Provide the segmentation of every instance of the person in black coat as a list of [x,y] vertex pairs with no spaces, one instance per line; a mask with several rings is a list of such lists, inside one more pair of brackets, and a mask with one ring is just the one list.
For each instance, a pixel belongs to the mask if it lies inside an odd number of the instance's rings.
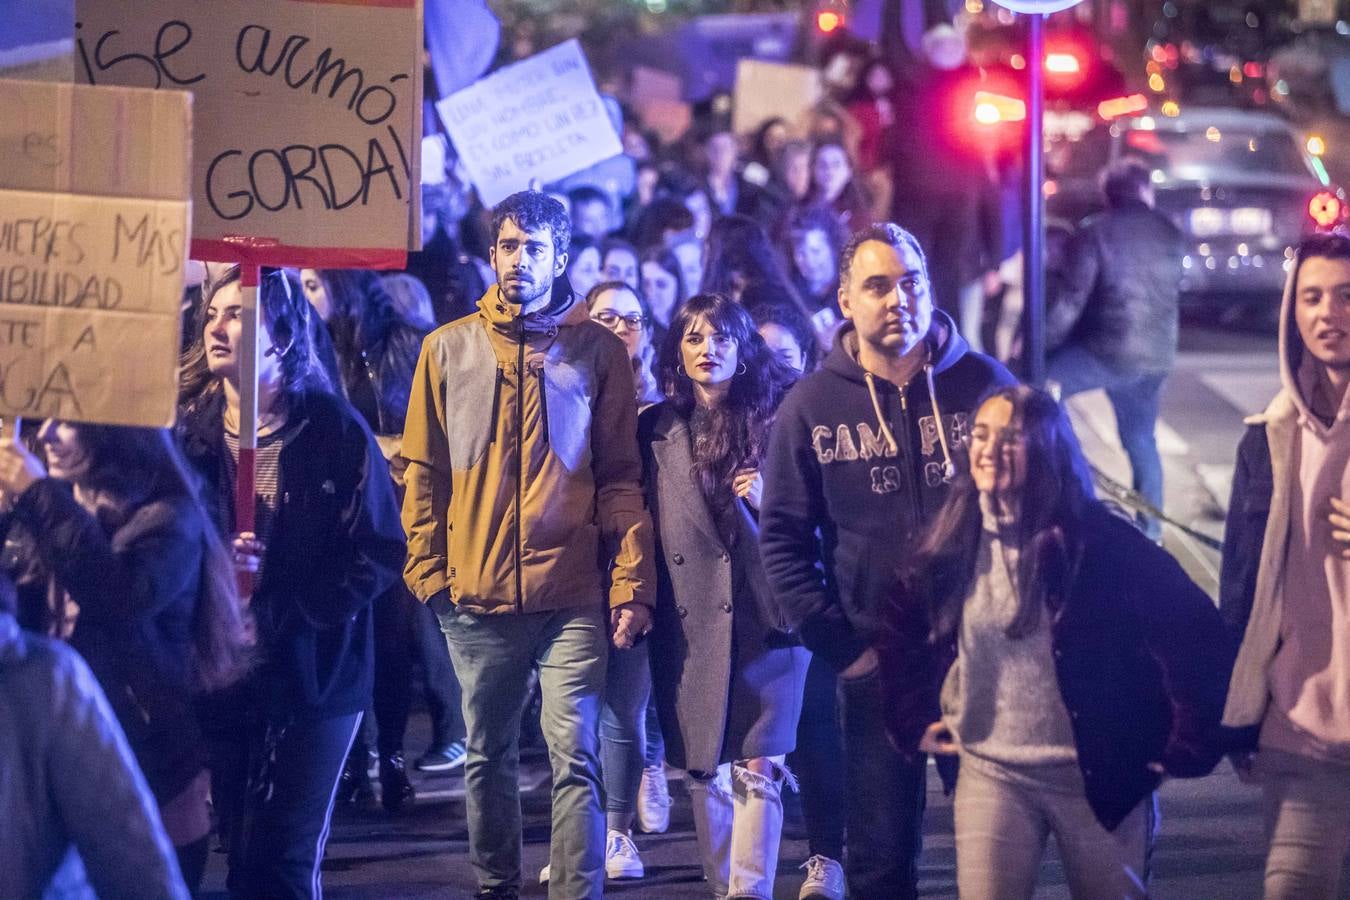
[[1200,777],[1212,771],[1225,745],[1220,721],[1235,649],[1213,604],[1171,557],[1094,498],[1088,468],[1064,412],[1049,395],[1024,385],[997,390],[978,406],[969,454],[945,504],[922,535],[886,615],[878,647],[891,736],[902,752],[918,760],[927,752],[961,760],[954,809],[958,891],[963,898],[1032,897],[1047,834],[1055,833],[1073,897],[1147,897],[1147,861],[1153,830],[1152,792],[1163,777]]
[[[1062,397],[1104,387],[1115,412],[1122,446],[1130,459],[1134,487],[1159,510],[1163,504],[1163,471],[1154,435],[1163,383],[1175,360],[1179,326],[1179,285],[1182,273],[1183,236],[1167,217],[1153,209],[1153,191],[1148,167],[1129,159],[1109,172],[1103,187],[1108,209],[1083,224],[1067,251],[1064,272],[1047,313],[1047,345],[1052,351],[1047,363],[1047,381],[1059,384]],[[1149,516],[1144,522],[1147,533],[1156,540],[1161,534],[1161,523]]]
[[267,272],[259,288],[258,440],[256,474],[256,528],[241,532],[235,502],[239,416],[240,293],[236,269],[213,284],[202,339],[214,385],[184,411],[179,422],[184,453],[205,481],[205,495],[220,527],[231,535],[236,567],[249,575],[262,664],[227,709],[218,709],[215,722],[221,746],[216,796],[230,825],[228,886],[233,896],[319,897],[319,870],[336,783],[371,690],[373,674],[372,602],[397,583],[406,551],[388,467],[367,425],[348,404],[327,390],[309,342],[310,305],[282,272]]
[[3,564],[19,584],[20,621],[27,629],[70,640],[100,681],[158,804],[189,889],[195,890],[205,867],[210,826],[205,742],[193,708],[202,693],[227,686],[245,674],[249,637],[228,554],[195,494],[195,483],[167,430],[49,421],[37,431],[46,463],[10,437],[0,439],[0,487],[8,507],[0,526],[7,535]]

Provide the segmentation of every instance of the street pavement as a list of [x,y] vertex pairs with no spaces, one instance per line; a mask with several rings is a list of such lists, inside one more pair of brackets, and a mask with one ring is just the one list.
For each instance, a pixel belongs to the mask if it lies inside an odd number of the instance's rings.
[[[1263,408],[1278,387],[1273,334],[1188,327],[1183,332],[1182,355],[1164,390],[1159,436],[1164,458],[1167,514],[1202,532],[1219,538],[1242,418]],[[476,887],[468,861],[462,777],[413,775],[420,795],[414,809],[394,819],[382,813],[338,813],[323,868],[325,892],[329,898],[468,898]],[[1153,859],[1152,896],[1161,900],[1243,900],[1260,897],[1264,850],[1258,789],[1240,784],[1226,763],[1206,779],[1167,782],[1160,791],[1161,827]],[[710,897],[701,879],[687,795],[677,773],[672,773],[673,819],[667,834],[636,837],[648,875],[640,881],[610,883],[607,894],[656,900]],[[525,897],[546,897],[535,876],[547,861],[549,829],[547,760],[536,750],[522,764]],[[921,894],[932,899],[955,897],[951,799],[943,796],[935,773],[930,773],[929,811],[926,817]],[[1113,415],[1101,392],[1076,397],[1070,404],[1077,431],[1094,463],[1128,485],[1130,472],[1115,434]],[[1170,527],[1164,534],[1165,545],[1212,596],[1217,590],[1218,553]],[[775,900],[795,899],[804,873],[798,869],[809,852],[798,828],[782,845]],[[1050,841],[1036,897],[1054,900],[1068,898],[1063,872]],[[214,853],[204,889],[206,898],[223,898],[223,857]],[[425,746],[427,723],[422,714],[414,716],[408,743],[411,758]],[[1341,896],[1350,900],[1350,880]]]

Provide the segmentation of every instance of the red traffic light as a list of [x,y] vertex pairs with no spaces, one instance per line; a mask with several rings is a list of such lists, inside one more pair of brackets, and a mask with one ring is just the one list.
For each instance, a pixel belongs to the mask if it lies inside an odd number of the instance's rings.
[[1319,228],[1328,229],[1339,223],[1345,210],[1344,205],[1338,196],[1328,191],[1321,191],[1309,201],[1308,211],[1310,216]]

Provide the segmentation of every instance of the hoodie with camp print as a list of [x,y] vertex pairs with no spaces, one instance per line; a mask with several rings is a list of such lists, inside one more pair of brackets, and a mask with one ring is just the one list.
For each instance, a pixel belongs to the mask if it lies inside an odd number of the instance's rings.
[[998,361],[970,350],[948,315],[936,309],[928,340],[928,362],[902,390],[864,370],[858,361],[858,337],[850,324],[845,326],[821,369],[803,378],[788,394],[778,412],[764,469],[765,486],[761,517],[761,555],[774,596],[800,632],[804,645],[842,671],[873,642],[881,605],[890,594],[910,538],[939,509],[956,470],[956,455],[966,451],[976,403],[990,390],[1016,381]]

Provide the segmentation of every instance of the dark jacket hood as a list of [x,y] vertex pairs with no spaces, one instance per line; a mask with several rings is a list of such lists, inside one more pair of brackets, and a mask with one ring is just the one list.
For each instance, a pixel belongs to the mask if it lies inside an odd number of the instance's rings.
[[[959,333],[954,322],[946,312],[934,308],[929,332],[923,340],[929,345],[929,358],[935,375],[946,371],[970,351],[969,345]],[[838,332],[833,347],[821,366],[856,383],[865,383],[866,373],[858,360],[859,338],[853,323],[848,320]]]

